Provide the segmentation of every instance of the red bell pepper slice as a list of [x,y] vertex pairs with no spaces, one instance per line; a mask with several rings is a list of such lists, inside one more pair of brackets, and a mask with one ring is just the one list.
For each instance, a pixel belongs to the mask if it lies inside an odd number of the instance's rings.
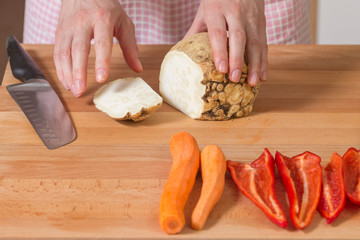
[[287,193],[290,205],[289,214],[294,226],[298,229],[303,229],[311,223],[313,215],[318,205],[321,191],[322,169],[320,164],[321,158],[310,152],[305,152],[302,154],[297,155],[291,158],[284,156],[278,152],[276,152],[275,161]]
[[327,165],[323,170],[322,185],[322,191],[318,207],[318,210],[323,217],[325,217],[328,224],[332,223],[344,209],[346,197],[345,192],[345,188],[343,174],[343,162],[342,157],[335,153],[332,156],[330,161]]
[[344,154],[343,158],[344,164],[344,175],[345,189],[348,199],[352,202],[356,204],[360,204],[360,150],[356,150],[355,148],[351,148]]
[[282,227],[287,227],[287,221],[284,212],[275,195],[274,183],[275,179],[274,174],[275,166],[274,159],[266,147],[265,150],[259,158],[250,164],[243,164],[229,160],[227,162],[227,167],[231,174],[232,178],[241,192],[260,208],[272,222]]

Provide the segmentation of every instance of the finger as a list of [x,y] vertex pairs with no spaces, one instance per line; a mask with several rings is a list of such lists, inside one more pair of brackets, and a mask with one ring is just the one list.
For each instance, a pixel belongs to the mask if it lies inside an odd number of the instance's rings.
[[58,75],[64,86],[67,90],[69,90],[73,84],[72,77],[72,67],[71,50],[72,36],[70,33],[65,35],[61,35],[56,39],[54,56],[55,62],[57,69]]
[[205,18],[206,24],[208,31],[214,59],[215,65],[218,71],[224,73],[228,73],[228,61],[227,42],[226,23],[224,17],[217,11],[219,10],[214,8],[214,10],[209,10],[206,14]]
[[95,24],[94,29],[94,47],[96,56],[95,65],[96,81],[100,83],[106,80],[108,76],[111,56],[113,43],[113,29],[112,25],[107,22],[100,20]]
[[55,44],[53,58],[55,65],[57,75],[59,79],[63,86],[67,91],[70,90],[70,89],[66,82],[64,78],[63,71],[61,67],[61,65],[59,55],[59,49],[58,45]]
[[90,48],[91,28],[83,29],[77,31],[77,33],[73,38],[71,51],[73,66],[73,84],[71,88],[73,93],[79,96],[84,92],[86,88],[87,74],[88,54],[89,56]]
[[266,33],[266,29],[265,26],[262,30],[261,28],[261,33],[260,33],[262,45],[261,51],[260,62],[261,65],[260,70],[260,79],[261,81],[265,81],[267,80],[268,66],[268,49]]
[[264,1],[260,1],[256,3],[259,8],[260,12],[259,18],[258,33],[260,37],[260,52],[261,50],[260,59],[260,80],[262,81],[266,81],[267,79],[268,65],[268,49],[266,31],[266,18],[264,14]]
[[246,36],[244,27],[241,23],[241,19],[239,15],[237,16],[230,16],[227,20],[229,32],[229,72],[230,80],[234,82],[239,82],[241,77],[242,69],[244,62],[244,55],[246,40]]
[[260,75],[260,79],[261,81],[265,81],[267,80],[268,66],[268,55],[267,48],[261,51],[261,56],[260,60],[261,64]]
[[139,50],[136,42],[134,25],[130,19],[129,17],[124,14],[123,17],[120,28],[116,31],[116,37],[118,40],[123,53],[124,58],[129,67],[135,71],[136,72],[142,72],[143,68],[141,63],[139,59]]
[[62,7],[59,22],[56,31],[55,38],[55,42],[53,58],[55,65],[57,75],[64,88],[68,91],[70,89],[65,79],[64,74],[64,70],[62,67],[62,59],[64,54],[63,50],[67,48],[62,45],[66,42],[71,42],[71,38],[67,41],[63,39],[67,37],[70,38],[71,35],[65,35],[63,29],[64,29],[63,24],[63,8],[65,4],[63,4]]
[[248,60],[249,67],[248,78],[248,82],[251,86],[255,86],[258,84],[260,76],[260,69],[261,49],[261,45],[260,38],[258,33],[255,29],[249,28],[251,29],[247,29],[247,38],[246,49]]
[[204,22],[202,17],[198,17],[198,14],[197,14],[191,26],[188,31],[184,37],[185,38],[186,38],[197,33],[201,32],[205,32],[207,30],[205,22]]

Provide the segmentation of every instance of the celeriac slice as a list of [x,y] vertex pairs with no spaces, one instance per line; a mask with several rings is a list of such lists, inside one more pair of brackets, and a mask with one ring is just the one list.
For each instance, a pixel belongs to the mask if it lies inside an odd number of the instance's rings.
[[162,99],[142,78],[136,77],[138,78],[124,78],[112,81],[98,89],[94,97],[94,103],[97,109],[104,112],[114,119],[125,120],[129,119],[130,120],[137,121],[142,120],[148,117],[162,105]]

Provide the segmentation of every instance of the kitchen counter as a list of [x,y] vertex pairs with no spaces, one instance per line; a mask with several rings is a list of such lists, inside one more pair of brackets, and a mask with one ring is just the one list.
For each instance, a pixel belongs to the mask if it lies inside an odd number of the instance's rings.
[[[38,64],[64,104],[75,126],[78,137],[74,142],[55,150],[47,150],[18,106],[8,93],[4,86],[18,82],[12,75],[8,64],[0,91],[0,238],[116,238],[170,238],[161,229],[158,222],[158,208],[162,189],[166,181],[172,161],[169,150],[169,141],[173,134],[182,131],[187,131],[195,137],[201,149],[208,144],[218,144],[228,159],[250,163],[262,154],[264,148],[268,148],[273,155],[278,151],[287,156],[292,156],[308,150],[322,157],[322,165],[326,164],[334,151],[343,155],[349,147],[360,148],[360,46],[321,46],[311,45],[269,46],[269,67],[268,82],[261,84],[252,115],[239,119],[221,122],[196,121],[165,104],[150,118],[141,122],[116,121],[96,109],[92,101],[95,91],[103,85],[95,82],[93,48],[90,54],[88,73],[88,89],[82,98],[74,98],[71,93],[64,90],[57,78],[52,58],[53,45],[23,45]],[[227,174],[224,192],[221,199],[212,212],[203,230],[199,231],[191,230],[189,218],[199,196],[201,187],[201,176],[198,177],[185,210],[188,221],[182,232],[172,238],[203,239],[360,239],[360,208],[348,202],[343,212],[335,222],[329,226],[317,211],[310,226],[304,230],[295,230],[289,218],[289,226],[283,229],[270,222],[254,204],[238,191],[229,174]],[[140,46],[140,54],[144,69],[144,73],[136,74],[126,66],[118,46],[114,46],[109,81],[122,77],[141,76],[154,89],[158,92],[158,77],[162,59],[171,46]],[[283,185],[277,175],[276,184],[277,196],[288,214],[288,203]]]

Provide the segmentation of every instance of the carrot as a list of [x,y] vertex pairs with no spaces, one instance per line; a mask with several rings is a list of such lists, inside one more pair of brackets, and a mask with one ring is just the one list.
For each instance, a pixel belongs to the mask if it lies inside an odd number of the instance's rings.
[[168,179],[164,187],[160,202],[159,217],[161,227],[167,234],[175,234],[181,231],[185,224],[184,208],[190,193],[193,187],[199,167],[200,161],[200,152],[196,140],[189,134],[185,132],[180,132],[173,136],[170,142],[170,151],[173,159],[173,163],[169,175]]
[[197,230],[201,230],[205,224],[208,217],[213,208],[217,203],[219,201],[223,191],[225,182],[226,164],[226,159],[223,153],[219,147],[215,145],[207,145],[201,152],[201,168],[203,183],[199,200],[193,211],[191,219],[191,223],[193,228]]

